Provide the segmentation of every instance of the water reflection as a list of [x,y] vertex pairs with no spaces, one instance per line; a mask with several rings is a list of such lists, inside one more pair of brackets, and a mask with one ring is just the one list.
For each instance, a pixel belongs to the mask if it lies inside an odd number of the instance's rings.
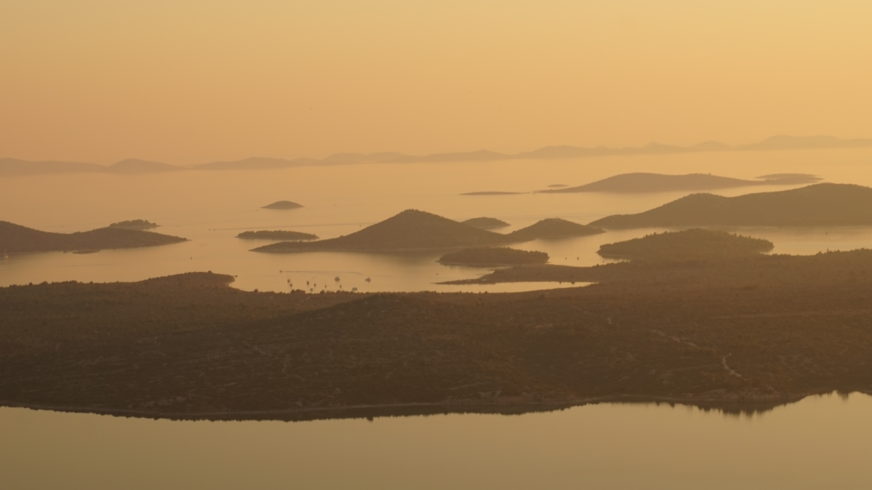
[[[760,173],[801,172],[819,174],[830,181],[872,184],[872,174],[867,165],[872,149],[859,150],[837,150],[618,157],[585,160],[513,161],[484,163],[334,166],[241,172],[190,172],[133,176],[92,174],[10,178],[0,194],[1,219],[51,231],[67,232],[95,228],[123,219],[146,218],[162,224],[156,231],[191,238],[189,242],[149,249],[103,251],[87,255],[52,253],[0,258],[0,286],[45,281],[133,281],[161,275],[210,270],[237,276],[235,288],[286,291],[288,276],[280,271],[331,271],[326,275],[309,272],[299,280],[330,284],[333,271],[346,271],[347,276],[373,279],[343,286],[365,291],[457,290],[435,284],[442,281],[473,278],[488,271],[445,267],[435,262],[437,255],[413,257],[333,253],[272,255],[248,252],[259,244],[234,238],[239,231],[276,228],[306,231],[326,238],[349,233],[408,208],[418,208],[458,220],[489,215],[511,223],[510,232],[544,218],[559,217],[583,223],[612,214],[642,211],[682,196],[685,192],[652,194],[525,194],[506,196],[459,196],[459,192],[473,188],[544,188],[557,181],[575,185],[623,172],[655,170],[670,173],[705,172],[751,179]],[[772,228],[744,228],[733,230],[774,241],[777,253],[805,253],[872,246],[872,227],[847,227],[834,229],[781,230]],[[606,262],[595,253],[601,244],[637,237],[660,229],[616,231],[577,239],[520,243],[517,248],[546,251],[554,264],[591,265]],[[306,207],[289,211],[264,210],[259,207],[282,198],[303,203]],[[721,193],[731,195],[780,189],[776,186],[729,189]],[[537,289],[542,285],[491,286],[487,291]],[[737,174],[738,169],[752,169],[745,174]]]
[[0,408],[0,460],[3,466],[3,489],[47,488],[89,489],[292,488],[323,489],[347,488],[398,489],[418,488],[505,489],[554,488],[647,489],[868,488],[868,455],[872,449],[872,396],[855,394],[815,396],[762,414],[734,416],[689,407],[646,404],[605,404],[517,416],[485,415],[447,415],[305,422],[174,422]]

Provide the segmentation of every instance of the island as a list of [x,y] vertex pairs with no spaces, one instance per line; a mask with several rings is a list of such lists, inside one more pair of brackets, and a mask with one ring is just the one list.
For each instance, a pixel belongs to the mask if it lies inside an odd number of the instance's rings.
[[657,227],[761,226],[785,226],[794,227],[872,225],[872,188],[850,184],[821,183],[790,190],[747,194],[734,197],[725,197],[708,193],[692,194],[650,210],[636,214],[610,216],[594,221],[590,225],[610,229]]
[[258,231],[246,231],[238,234],[236,237],[242,239],[285,241],[301,241],[314,240],[318,239],[318,235],[303,232],[280,230],[262,230]]
[[772,174],[763,176],[755,180],[741,179],[698,173],[677,175],[653,173],[638,172],[617,175],[579,186],[547,189],[538,191],[544,193],[570,193],[593,192],[622,193],[648,193],[686,191],[700,191],[764,185],[785,185],[808,184],[820,181],[819,177],[807,174]]
[[461,222],[464,224],[486,230],[491,230],[504,228],[510,226],[510,224],[497,218],[487,217],[476,217]]
[[548,260],[548,254],[540,251],[530,251],[514,249],[506,247],[483,247],[464,249],[448,253],[437,259],[441,264],[474,267],[494,267],[527,264],[545,264]]
[[55,233],[42,231],[0,220],[0,251],[9,254],[56,251],[94,251],[98,250],[157,246],[171,244],[186,241],[185,238],[139,230],[111,227],[107,227],[84,232],[66,233]]
[[113,228],[135,230],[147,230],[157,228],[159,225],[156,223],[143,219],[136,219],[132,220],[127,220],[116,222],[111,223],[108,228]]
[[640,238],[602,245],[597,253],[605,258],[635,260],[679,261],[750,256],[771,251],[774,247],[773,243],[767,240],[739,235],[717,230],[699,229],[691,229],[681,231],[650,234]]
[[303,207],[301,204],[291,201],[283,200],[273,202],[262,207],[263,209],[280,210],[286,210],[297,209]]
[[604,232],[603,229],[593,226],[584,225],[558,218],[549,218],[537,222],[527,227],[514,231],[508,235],[510,240],[520,242],[541,239],[558,239],[576,237],[599,234]]
[[398,253],[444,251],[463,248],[498,246],[540,239],[551,239],[573,237],[602,233],[601,229],[579,224],[556,218],[543,220],[523,229],[507,234],[502,234],[483,229],[420,210],[409,209],[387,219],[350,234],[333,238],[307,242],[280,242],[252,249],[257,252],[280,253],[289,253],[319,251],[345,251]]

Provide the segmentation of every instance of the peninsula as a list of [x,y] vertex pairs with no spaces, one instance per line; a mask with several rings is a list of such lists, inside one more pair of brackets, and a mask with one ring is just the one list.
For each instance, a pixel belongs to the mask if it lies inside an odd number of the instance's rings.
[[574,187],[553,188],[537,191],[544,193],[569,193],[592,192],[619,193],[647,193],[689,191],[700,191],[766,185],[786,185],[809,184],[822,180],[816,176],[805,174],[773,174],[761,177],[755,180],[733,178],[700,173],[677,175],[638,172],[634,173],[620,174],[597,181]]
[[137,416],[200,419],[305,419],[445,412],[525,412],[603,401],[667,401],[735,411],[764,409],[833,390],[872,392],[870,361],[872,300],[872,250],[800,257],[762,256],[692,264],[624,263],[591,268],[576,277],[600,281],[589,287],[509,294],[352,294],[256,293],[231,289],[229,275],[191,274],[134,283],[95,284],[63,283],[0,288],[0,302],[5,320],[0,327],[0,404]]
[[747,194],[734,197],[727,197],[711,194],[692,194],[642,213],[610,216],[594,221],[590,225],[609,229],[659,227],[755,226],[789,226],[793,227],[824,226],[872,225],[872,188],[857,185],[821,183],[790,190]]
[[10,254],[36,252],[61,251],[79,251],[158,246],[186,241],[185,238],[134,229],[107,227],[84,232],[66,233],[55,233],[42,231],[0,220],[0,252],[5,252]]

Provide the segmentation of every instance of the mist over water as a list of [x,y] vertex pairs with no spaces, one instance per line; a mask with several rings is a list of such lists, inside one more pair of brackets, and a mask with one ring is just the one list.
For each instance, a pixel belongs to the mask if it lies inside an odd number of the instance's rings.
[[[288,291],[290,282],[297,289],[380,291],[517,291],[559,286],[521,283],[484,286],[446,286],[436,282],[477,277],[487,270],[436,264],[437,254],[402,255],[328,252],[288,254],[262,254],[248,251],[267,242],[236,239],[235,235],[245,230],[286,229],[314,233],[324,239],[350,233],[412,207],[459,220],[488,215],[511,223],[510,231],[553,216],[584,223],[612,214],[640,212],[683,196],[686,192],[639,194],[578,193],[570,194],[525,193],[557,184],[577,185],[625,172],[708,173],[744,179],[781,171],[817,174],[829,182],[872,184],[872,149],[701,153],[670,155],[617,156],[571,160],[514,160],[490,162],[316,166],[276,170],[226,171],[192,171],[138,175],[47,175],[6,178],[0,200],[4,220],[48,231],[69,232],[98,228],[119,220],[145,218],[161,224],[157,232],[190,238],[189,242],[153,248],[102,251],[90,254],[54,253],[26,254],[0,260],[0,285],[50,281],[131,281],[184,272],[209,270],[238,276],[233,287],[250,290]],[[774,241],[776,253],[811,254],[820,251],[872,247],[872,227],[851,227],[827,230],[758,228],[731,229]],[[589,265],[605,262],[595,253],[601,244],[628,239],[659,229],[613,231],[585,237],[518,244],[517,248],[546,251],[552,264]],[[715,191],[725,196],[784,189],[788,187],[756,186]],[[285,199],[299,202],[305,207],[287,211],[260,209],[264,204]],[[516,195],[464,196],[460,193],[486,190],[524,192]]]

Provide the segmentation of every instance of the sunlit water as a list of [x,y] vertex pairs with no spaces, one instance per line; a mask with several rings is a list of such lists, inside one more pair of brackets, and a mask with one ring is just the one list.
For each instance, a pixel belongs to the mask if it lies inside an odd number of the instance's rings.
[[[264,243],[236,239],[235,234],[248,229],[289,229],[315,233],[325,238],[350,233],[412,207],[458,220],[489,215],[510,222],[513,230],[551,216],[586,223],[610,214],[637,212],[668,202],[687,193],[639,194],[531,194],[488,196],[463,196],[459,193],[482,190],[530,191],[556,184],[577,185],[623,172],[650,171],[673,173],[699,172],[746,178],[774,172],[806,172],[820,175],[828,181],[872,184],[872,149],[775,152],[704,153],[662,156],[638,156],[536,161],[523,160],[486,163],[396,164],[307,167],[279,170],[188,172],[135,176],[89,174],[0,178],[0,219],[50,231],[68,232],[96,228],[124,219],[145,218],[162,224],[159,232],[190,238],[189,242],[162,247],[128,250],[109,250],[91,254],[47,253],[18,256],[0,260],[0,285],[48,281],[127,281],[183,272],[209,270],[238,276],[235,288],[286,291],[291,281],[295,288],[372,291],[461,290],[513,291],[555,286],[539,284],[512,284],[482,287],[437,285],[442,281],[477,277],[487,270],[438,265],[438,254],[406,255],[347,253],[262,254],[248,250]],[[779,253],[815,253],[819,251],[872,247],[872,227],[788,230],[766,228],[734,230],[773,240]],[[657,230],[622,230],[581,238],[520,244],[516,247],[549,252],[552,263],[580,265],[603,263],[596,251],[601,244],[640,236]],[[289,211],[260,210],[261,205],[284,199],[300,202],[306,207]],[[783,188],[755,187],[726,190],[725,196]]]
[[856,490],[870,488],[869,456],[872,452],[872,397],[856,394],[844,398],[834,395],[814,397],[758,415],[738,416],[680,406],[607,404],[584,406],[556,412],[515,415],[447,415],[305,422],[179,422],[0,408],[0,486],[7,490],[60,488],[73,490],[136,489],[397,489],[667,489],[671,490],[824,489]]

